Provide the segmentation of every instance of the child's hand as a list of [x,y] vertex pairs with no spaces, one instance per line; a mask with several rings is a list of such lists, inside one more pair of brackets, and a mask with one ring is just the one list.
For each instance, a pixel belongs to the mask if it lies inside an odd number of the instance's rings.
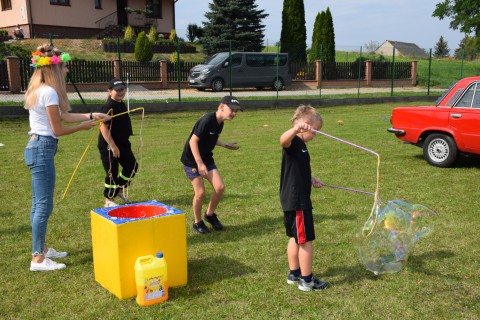
[[224,144],[224,147],[231,150],[238,150],[240,148],[237,144],[236,142],[228,142]]
[[312,176],[311,178],[311,182],[312,184],[315,188],[319,188],[323,186],[323,182],[322,182],[317,178]]
[[198,165],[198,172],[202,177],[206,178],[208,173],[208,171],[206,166],[203,162],[202,164]]
[[115,145],[113,146],[109,146],[109,148],[111,151],[114,158],[119,158],[120,156],[120,152],[119,148]]
[[308,123],[302,122],[297,122],[294,127],[295,130],[299,133],[303,132],[308,131],[312,128],[311,127]]

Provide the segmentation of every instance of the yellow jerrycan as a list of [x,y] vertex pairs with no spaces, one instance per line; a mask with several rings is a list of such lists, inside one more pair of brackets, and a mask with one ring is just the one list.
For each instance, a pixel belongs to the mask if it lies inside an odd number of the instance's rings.
[[137,258],[134,269],[135,269],[135,274],[137,293],[136,302],[141,306],[146,306],[151,305],[165,301],[168,299],[168,288],[167,265],[162,252],[158,252],[155,257],[152,255],[142,256]]

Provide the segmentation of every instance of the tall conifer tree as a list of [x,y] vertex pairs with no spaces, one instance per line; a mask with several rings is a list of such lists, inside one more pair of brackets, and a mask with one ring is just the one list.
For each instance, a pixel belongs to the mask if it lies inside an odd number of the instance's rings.
[[325,22],[323,25],[323,27],[325,38],[323,46],[324,50],[322,59],[327,62],[335,62],[335,38],[333,22],[332,16],[329,8],[327,7],[325,14]]
[[282,14],[282,26],[280,43],[281,47],[281,52],[289,53],[290,59],[292,61],[298,61],[302,62],[306,61],[306,37],[305,16],[305,12],[303,0],[284,0]]
[[317,14],[314,25],[314,29],[312,35],[312,46],[310,50],[310,61],[320,60],[321,56],[321,51],[323,51],[323,43],[324,43],[323,39],[324,37],[322,33],[322,26],[325,20],[325,13],[323,10],[322,12]]
[[203,35],[200,42],[203,46],[205,52],[210,55],[218,52],[229,51],[231,42],[231,47],[232,51],[250,51],[257,52],[261,51],[263,47],[264,33],[265,25],[262,24],[262,20],[269,15],[262,10],[259,10],[255,0],[214,0],[209,5],[210,11],[204,14],[208,21],[203,23]]

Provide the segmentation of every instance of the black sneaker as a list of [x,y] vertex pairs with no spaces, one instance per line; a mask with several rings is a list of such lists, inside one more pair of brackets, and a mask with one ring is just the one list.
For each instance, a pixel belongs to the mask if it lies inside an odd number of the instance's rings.
[[206,226],[202,220],[197,223],[194,223],[193,225],[193,229],[199,233],[203,234],[210,233],[210,231],[207,226]]
[[300,277],[301,276],[295,276],[293,273],[289,273],[287,279],[287,283],[291,285],[294,284],[295,284],[299,281]]
[[215,230],[223,230],[223,226],[219,220],[216,214],[214,213],[211,215],[209,215],[205,214],[204,219],[211,224]]
[[328,287],[328,283],[324,282],[313,276],[311,282],[307,282],[302,278],[299,279],[298,284],[298,289],[302,291],[322,290],[327,289]]

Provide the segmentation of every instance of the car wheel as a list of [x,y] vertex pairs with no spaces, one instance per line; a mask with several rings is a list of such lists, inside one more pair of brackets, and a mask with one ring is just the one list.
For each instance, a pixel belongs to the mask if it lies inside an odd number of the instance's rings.
[[276,91],[280,91],[282,90],[284,86],[284,82],[282,78],[278,78],[273,81],[273,84],[272,89]]
[[427,162],[433,166],[444,167],[450,167],[454,163],[456,159],[458,154],[458,150],[454,140],[451,136],[446,135],[442,134],[430,134],[426,139],[423,145],[423,150],[424,156]]
[[222,91],[224,86],[224,84],[223,80],[219,78],[216,78],[212,81],[211,86],[212,90],[216,92],[218,91]]

